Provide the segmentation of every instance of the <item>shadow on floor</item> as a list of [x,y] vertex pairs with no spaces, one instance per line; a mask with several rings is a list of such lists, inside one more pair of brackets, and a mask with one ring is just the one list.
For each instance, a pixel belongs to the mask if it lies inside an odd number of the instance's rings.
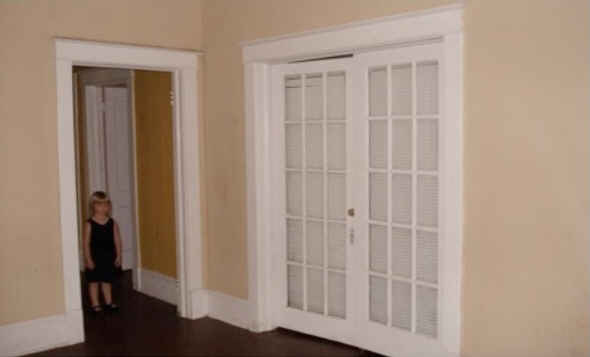
[[[177,317],[175,306],[137,292],[132,289],[131,270],[121,274],[113,284],[114,299],[121,307],[120,312],[92,314],[85,308],[84,323],[86,338],[84,343],[46,351],[28,356],[172,356],[176,355],[191,356],[339,356],[377,357],[378,355],[342,344],[282,329],[261,333],[255,333],[209,318],[190,320]],[[87,294],[83,293],[84,305],[88,306]],[[86,290],[86,284],[82,282],[83,289]]]

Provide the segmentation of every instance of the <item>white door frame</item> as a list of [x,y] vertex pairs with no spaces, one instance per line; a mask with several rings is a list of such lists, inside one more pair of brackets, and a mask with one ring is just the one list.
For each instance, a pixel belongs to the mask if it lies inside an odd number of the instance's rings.
[[73,87],[73,66],[78,65],[98,67],[156,70],[171,72],[176,100],[173,112],[174,159],[177,265],[180,294],[177,310],[180,316],[188,318],[203,317],[206,313],[206,306],[201,306],[203,290],[202,243],[201,224],[199,132],[197,98],[197,68],[198,52],[73,40],[57,38],[55,42],[57,95],[60,221],[62,244],[62,255],[65,309],[67,315],[77,316],[76,326],[69,326],[83,336],[83,329],[78,251],[78,226],[80,222],[77,211]]
[[302,59],[363,52],[369,50],[407,45],[432,40],[441,41],[443,48],[443,61],[441,69],[445,79],[444,88],[446,94],[442,104],[443,114],[447,121],[441,134],[445,139],[441,160],[445,165],[445,177],[441,189],[447,194],[441,221],[445,225],[447,239],[441,248],[441,259],[445,260],[446,280],[441,282],[441,286],[445,286],[447,304],[442,309],[441,341],[451,355],[459,355],[461,343],[461,301],[463,218],[463,48],[463,4],[458,4],[428,10],[403,14],[319,30],[243,43],[242,49],[245,77],[245,83],[247,210],[248,271],[249,300],[254,309],[254,330],[263,331],[277,327],[272,314],[271,289],[277,289],[272,285],[270,260],[273,255],[270,242],[274,234],[271,222],[274,212],[282,209],[273,198],[272,180],[273,170],[270,154],[273,149],[271,127],[271,65]]

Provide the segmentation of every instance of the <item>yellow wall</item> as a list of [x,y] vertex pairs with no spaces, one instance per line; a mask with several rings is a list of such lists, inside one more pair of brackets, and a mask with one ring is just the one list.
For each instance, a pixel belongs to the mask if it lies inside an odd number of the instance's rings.
[[174,197],[173,156],[172,109],[169,96],[172,89],[172,73],[140,70],[135,70],[134,82],[135,121],[136,133],[136,150],[139,230],[141,259],[141,267],[172,277],[176,278],[176,236]]
[[[590,146],[589,97],[590,8],[587,0],[472,0],[466,2],[465,17],[465,208],[463,352],[465,356],[481,357],[536,356],[587,356],[590,352],[590,294],[589,290],[590,232]],[[206,58],[205,110],[209,230],[215,238],[209,241],[209,288],[241,297],[247,297],[247,259],[245,232],[245,172],[243,103],[244,99],[240,41],[295,32],[447,4],[444,0],[213,0],[204,2],[204,25]]]
[[51,1],[43,0],[2,0],[0,6],[0,63],[3,67],[0,76],[0,167],[2,167],[0,193],[0,325],[64,312],[64,306],[59,219],[55,69],[53,37],[58,36],[179,48],[198,49],[202,48],[201,1],[189,0],[166,1],[162,0],[110,0],[90,1],[68,0]]

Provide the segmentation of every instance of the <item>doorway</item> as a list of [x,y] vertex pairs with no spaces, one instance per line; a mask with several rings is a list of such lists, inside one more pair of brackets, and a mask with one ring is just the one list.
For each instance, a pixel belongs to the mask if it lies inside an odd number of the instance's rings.
[[257,322],[264,330],[283,327],[357,346],[388,355],[407,356],[457,356],[460,349],[462,242],[462,10],[459,5],[396,16],[278,38],[260,39],[244,44],[248,189],[254,200],[248,209],[250,286],[257,309]]
[[[89,216],[88,197],[95,191],[106,191],[112,202],[112,216],[119,225],[122,244],[122,271],[131,271],[134,289],[177,306],[178,293],[174,198],[172,123],[172,80],[169,72],[85,67],[76,66],[74,70],[75,105],[74,112],[76,116],[78,188],[79,215],[82,219],[80,227]],[[85,266],[82,248],[80,254],[80,267]],[[80,234],[80,247],[82,247],[82,234]]]
[[79,229],[76,171],[76,143],[74,127],[74,92],[73,88],[74,66],[149,70],[167,72],[171,74],[173,92],[178,95],[172,99],[167,94],[167,101],[173,100],[172,114],[175,232],[176,237],[177,277],[179,288],[177,312],[181,317],[194,318],[205,316],[207,307],[203,285],[200,180],[200,148],[198,117],[197,86],[198,52],[63,39],[55,39],[58,137],[60,229],[61,227],[64,295],[64,313],[67,323],[68,339],[70,343],[83,342],[84,338],[80,278],[79,245],[78,239]]

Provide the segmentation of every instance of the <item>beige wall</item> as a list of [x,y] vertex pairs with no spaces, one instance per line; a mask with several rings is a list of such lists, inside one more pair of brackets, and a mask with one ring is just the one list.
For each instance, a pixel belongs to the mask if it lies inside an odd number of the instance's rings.
[[200,49],[202,45],[201,1],[189,0],[171,1],[157,0],[95,1],[63,0],[56,1],[38,0],[0,1],[0,63],[3,67],[0,76],[0,164],[2,168],[0,190],[0,325],[63,312],[64,307],[59,220],[55,64],[52,37],[56,36],[191,49]]
[[[587,0],[517,0],[471,0],[466,3],[465,20],[465,208],[463,352],[466,357],[533,356],[587,356],[590,352],[590,294],[589,290],[590,232],[590,147],[589,96],[590,8]],[[239,41],[290,33],[451,3],[443,0],[213,0],[204,2],[204,25],[206,57],[205,111],[206,117],[209,231],[216,237],[209,241],[209,287],[240,297],[247,297],[247,272],[245,226],[245,175],[243,99],[243,77]]]
[[[589,98],[590,8],[587,0],[467,0],[465,15],[465,214],[463,330],[464,356],[587,356],[590,352],[590,223],[590,113]],[[451,3],[444,0],[219,0],[194,1],[130,1],[25,0],[0,2],[0,62],[6,70],[0,76],[0,163],[3,173],[0,188],[0,282],[0,324],[63,312],[58,204],[55,78],[52,36],[58,36],[193,49],[206,48],[205,119],[202,136],[205,141],[206,226],[213,239],[205,241],[209,288],[240,297],[247,297],[247,271],[245,229],[245,175],[243,101],[243,76],[238,41],[301,31]],[[201,9],[205,25],[201,32]]]

